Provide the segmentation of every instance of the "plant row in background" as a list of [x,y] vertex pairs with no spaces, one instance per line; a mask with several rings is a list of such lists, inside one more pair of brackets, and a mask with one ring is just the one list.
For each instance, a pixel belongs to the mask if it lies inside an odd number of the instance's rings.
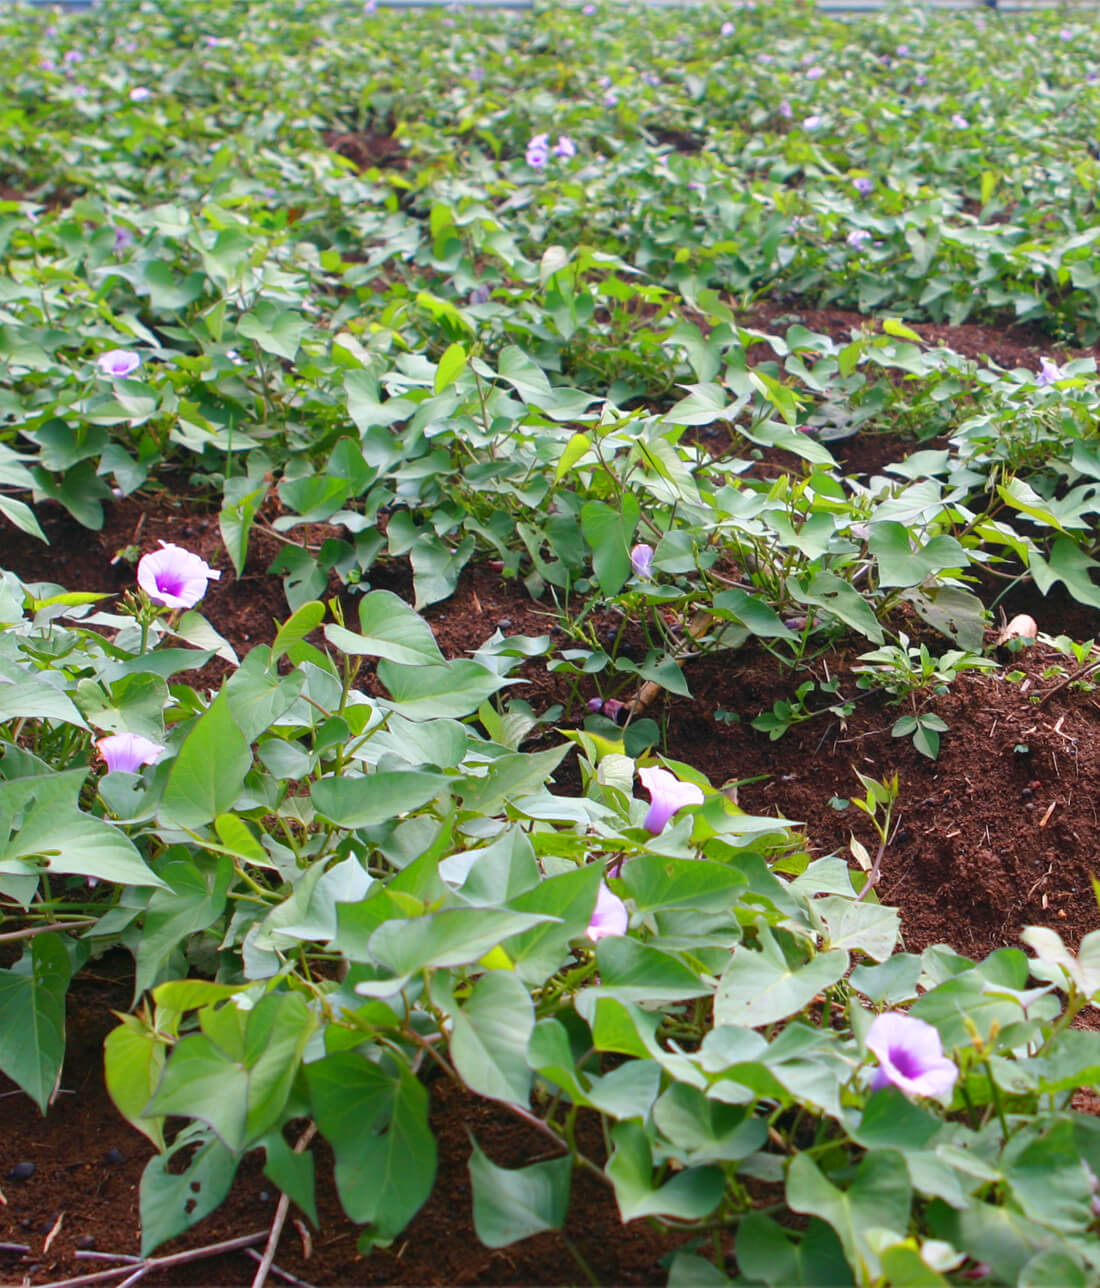
[[[1095,1283],[1100,1135],[1070,1096],[1100,1076],[1100,1040],[1070,1024],[1100,991],[1092,937],[1073,955],[1045,928],[977,963],[941,947],[899,953],[899,914],[874,897],[880,860],[813,859],[795,824],[746,814],[690,766],[670,760],[638,688],[687,694],[682,663],[699,652],[759,643],[789,668],[796,695],[753,722],[770,737],[849,700],[802,679],[809,661],[844,642],[860,684],[899,704],[893,732],[934,758],[945,727],[930,700],[961,673],[994,668],[983,647],[993,608],[1024,579],[1098,608],[1096,364],[1055,354],[1056,340],[1096,338],[1094,28],[1074,16],[904,15],[842,23],[783,7],[692,13],[568,10],[523,15],[118,4],[85,18],[21,13],[1,25],[10,104],[0,122],[0,183],[28,200],[1,202],[0,521],[39,537],[50,505],[95,530],[114,499],[183,490],[219,514],[224,569],[172,544],[138,557],[134,590],[116,602],[3,573],[0,589],[0,893],[28,933],[25,955],[0,977],[0,1067],[45,1109],[62,1064],[68,979],[91,957],[121,944],[135,959],[134,1007],[107,1041],[107,1084],[121,1112],[158,1147],[140,1187],[145,1251],[182,1232],[222,1201],[244,1156],[260,1149],[271,1181],[315,1218],[313,1162],[286,1131],[308,1118],[334,1149],[338,1194],[366,1249],[393,1241],[429,1196],[436,1166],[428,1109],[434,1079],[451,1078],[536,1126],[560,1156],[508,1171],[474,1145],[469,1167],[478,1237],[493,1248],[564,1224],[573,1171],[598,1174],[626,1219],[653,1216],[685,1236],[669,1282],[719,1284],[731,1232],[740,1284]],[[497,632],[468,657],[446,660],[419,610],[450,596],[471,561],[487,560],[557,611],[565,641]],[[243,573],[255,531],[275,540],[288,611],[273,640],[239,657],[200,612],[208,579]],[[969,318],[1039,322],[1052,348],[1034,373],[925,347],[909,322]],[[846,339],[752,319],[756,298],[777,293],[883,311]],[[566,710],[537,711],[508,692],[539,658],[573,685]],[[908,455],[873,476],[843,468],[851,439],[878,433],[913,439]],[[898,782],[863,777],[856,801],[887,846]],[[380,566],[409,561],[415,606],[371,585]],[[580,1114],[602,1120],[607,1162],[577,1147]],[[567,754],[579,759],[581,794],[549,790]],[[217,658],[228,678],[200,689],[193,672]],[[942,644],[913,643],[914,620]],[[609,608],[624,630],[596,631]]]

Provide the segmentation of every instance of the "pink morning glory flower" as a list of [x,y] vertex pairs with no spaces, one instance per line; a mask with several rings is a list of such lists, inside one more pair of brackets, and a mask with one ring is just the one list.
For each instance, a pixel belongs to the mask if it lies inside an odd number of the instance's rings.
[[874,186],[874,182],[871,178],[864,176],[860,176],[853,179],[853,186],[860,194],[865,196],[870,194],[873,190]]
[[115,378],[124,378],[130,376],[141,364],[141,358],[136,354],[126,350],[114,349],[101,354],[96,361],[100,369],[105,375]]
[[221,572],[210,568],[201,557],[177,545],[160,541],[161,549],[146,555],[139,561],[137,569],[137,582],[151,599],[171,608],[190,608],[206,594],[208,579],[220,579]]
[[63,56],[63,61],[69,65],[75,65],[83,60],[83,54],[78,50],[72,49],[66,51]]
[[783,99],[779,105],[779,114],[786,119],[791,119],[793,116],[793,110],[789,100]]
[[596,12],[596,6],[590,3],[583,6],[582,13],[587,16],[590,16]]
[[629,922],[629,916],[625,903],[609,889],[605,883],[601,882],[594,911],[586,931],[587,936],[594,942],[605,936],[626,934]]
[[139,86],[132,88],[129,92],[129,99],[133,102],[140,102],[145,101],[152,97],[152,90],[146,87]]
[[819,115],[813,114],[803,119],[802,123],[804,128],[808,130],[813,130],[819,128],[823,122],[823,118]]
[[639,577],[645,579],[652,579],[652,564],[655,550],[649,545],[642,542],[633,547],[630,553],[630,563],[635,574]]
[[567,159],[576,155],[577,149],[575,144],[569,136],[560,135],[553,149],[554,156],[560,159]]
[[720,35],[723,37],[729,37],[734,33],[735,29],[734,24],[729,21],[725,21],[720,28]]
[[1060,368],[1048,357],[1044,355],[1040,360],[1040,370],[1037,377],[1037,383],[1042,386],[1048,386],[1063,378]]
[[941,1038],[936,1028],[930,1024],[900,1012],[886,1012],[876,1017],[867,1035],[867,1047],[880,1061],[871,1081],[871,1090],[878,1090],[891,1083],[908,1096],[945,1096],[951,1093],[959,1074],[956,1064],[944,1056]]
[[808,69],[806,73],[807,80],[817,80],[822,78],[826,75],[824,67],[815,66]]
[[55,69],[56,65],[53,59],[48,57],[45,57],[39,60],[39,67],[43,70],[51,71]]
[[139,772],[142,766],[155,763],[166,752],[166,747],[138,734],[128,733],[120,733],[107,736],[96,741],[95,745],[100,755],[106,764],[108,772]]
[[853,229],[847,236],[846,240],[849,245],[856,249],[861,249],[866,242],[870,239],[871,235],[869,231],[865,229]]
[[951,118],[951,122],[954,127],[960,129],[964,129],[969,127],[969,122],[967,118],[960,113],[954,113]]
[[617,95],[613,92],[609,92],[604,95],[603,103],[606,107],[611,108],[617,106],[619,99]]
[[651,804],[643,825],[653,835],[659,834],[675,814],[683,807],[702,803],[704,799],[702,789],[696,784],[683,782],[668,770],[656,766],[639,769],[638,775],[643,787],[650,794]]
[[542,133],[533,136],[527,144],[526,155],[527,164],[534,168],[540,169],[546,166],[549,155],[549,139],[547,133]]

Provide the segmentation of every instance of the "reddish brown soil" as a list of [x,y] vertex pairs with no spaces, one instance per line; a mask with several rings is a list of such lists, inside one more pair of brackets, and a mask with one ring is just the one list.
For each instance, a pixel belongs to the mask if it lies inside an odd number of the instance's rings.
[[[757,647],[696,658],[684,667],[693,695],[650,710],[663,726],[667,754],[698,767],[716,784],[739,779],[742,806],[804,822],[813,853],[845,852],[852,832],[873,852],[874,839],[861,813],[829,804],[856,792],[855,768],[873,777],[899,774],[898,825],[884,859],[881,897],[900,908],[908,950],[943,941],[974,957],[1016,942],[1022,925],[1050,923],[1073,945],[1100,922],[1089,879],[1099,864],[1100,699],[1088,689],[1065,687],[1037,703],[1058,682],[1043,671],[1070,662],[1041,645],[1009,660],[1027,679],[1013,684],[1001,672],[958,680],[949,693],[926,701],[949,725],[938,760],[931,762],[889,729],[903,711],[881,694],[861,695],[848,721],[820,715],[772,743],[749,722],[801,682]],[[60,1096],[45,1122],[21,1092],[5,1100],[8,1126],[0,1159],[0,1240],[29,1246],[27,1255],[0,1253],[0,1282],[41,1284],[99,1269],[107,1263],[74,1258],[82,1240],[94,1238],[97,1251],[137,1253],[137,1185],[151,1147],[116,1116],[102,1084],[101,1045],[115,1010],[129,1006],[128,958],[120,952],[94,964],[74,982],[68,1009],[69,1047]],[[438,1080],[432,1083],[433,1125],[440,1138],[439,1180],[431,1201],[394,1247],[363,1258],[318,1160],[321,1225],[307,1260],[299,1230],[288,1224],[276,1261],[311,1284],[555,1284],[580,1282],[580,1272],[559,1235],[544,1235],[496,1253],[482,1248],[473,1233],[467,1172],[468,1127],[496,1163],[512,1167],[542,1156],[545,1142],[503,1108],[469,1097]],[[196,500],[177,501],[163,494],[126,499],[108,510],[103,532],[89,534],[54,506],[40,507],[50,547],[7,528],[0,561],[26,580],[50,580],[74,589],[120,592],[133,584],[132,566],[109,561],[127,545],[153,549],[157,539],[174,540],[200,553],[225,575],[210,587],[202,610],[240,653],[273,637],[275,621],[288,615],[280,584],[264,572],[282,543],[258,529],[243,576],[236,579],[221,547],[215,514]],[[448,656],[472,651],[494,632],[552,635],[555,647],[568,646],[549,604],[533,603],[520,586],[486,566],[466,571],[455,596],[426,612]],[[576,1179],[568,1233],[602,1283],[664,1283],[659,1259],[674,1243],[643,1224],[622,1228],[610,1193],[586,1176]],[[270,1223],[277,1195],[249,1159],[229,1200],[168,1252],[262,1230]],[[1023,586],[1003,607],[1032,613],[1045,632],[1085,639],[1100,635],[1100,613]],[[960,352],[987,353],[1005,366],[1036,365],[1042,339],[970,327],[936,330]],[[149,1284],[246,1284],[254,1263],[238,1252],[145,1277]],[[581,698],[536,660],[525,668],[528,686],[513,691],[540,711],[563,702],[562,724],[582,719]],[[907,450],[895,438],[857,438],[840,445],[849,469],[874,470]],[[865,645],[848,639],[828,655],[846,697],[858,696],[850,668]],[[373,582],[409,596],[408,569],[399,563],[373,569]],[[857,316],[799,310],[803,322],[828,330]],[[603,1158],[599,1129],[585,1124],[581,1145],[595,1160]],[[937,653],[950,646],[911,621],[907,628]],[[4,1179],[22,1161],[36,1164],[30,1180]],[[562,791],[577,785],[568,759],[558,777]],[[47,1253],[42,1246],[64,1212]]]

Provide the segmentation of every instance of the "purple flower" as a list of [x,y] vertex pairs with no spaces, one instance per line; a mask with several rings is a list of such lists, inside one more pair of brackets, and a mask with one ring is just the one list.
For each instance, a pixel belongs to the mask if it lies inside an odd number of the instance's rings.
[[129,92],[129,99],[133,102],[140,102],[145,101],[152,97],[152,90],[146,87],[139,86],[132,88]]
[[648,85],[655,87],[661,85],[661,78],[659,74],[652,72],[644,72],[641,77],[642,81]]
[[818,80],[825,76],[825,69],[819,66],[815,66],[808,69],[806,76],[808,80]]
[[779,114],[786,119],[791,119],[793,116],[793,110],[789,100],[783,99],[779,105]]
[[813,114],[803,119],[802,123],[804,128],[808,130],[814,130],[820,127],[823,123],[823,118],[819,115]]
[[758,55],[757,60],[759,63],[768,64],[775,62],[775,57],[769,53],[763,53],[763,52]]
[[130,230],[122,226],[116,226],[114,229],[114,249],[116,253],[125,250],[132,244],[134,239],[133,234]]
[[607,92],[604,96],[603,101],[605,106],[609,108],[615,107],[618,104],[619,100],[618,96],[612,92]]
[[588,710],[594,714],[598,714],[603,711],[604,701],[602,698],[596,697],[589,700],[587,704]]
[[548,134],[542,133],[533,136],[528,143],[525,156],[528,165],[537,169],[543,168],[547,163],[549,155],[549,145]]
[[468,299],[469,305],[478,305],[486,303],[490,297],[490,290],[488,286],[481,285],[474,288],[470,293]]
[[56,64],[52,58],[45,57],[39,60],[39,67],[43,70],[51,71],[55,70]]
[[596,6],[590,3],[583,6],[582,13],[587,16],[590,16],[596,12]]
[[954,113],[951,118],[951,122],[954,127],[960,129],[965,129],[969,127],[969,122],[967,118],[960,113]]
[[900,57],[908,57],[911,52],[910,47],[906,44],[903,43],[898,45],[895,52]]
[[915,80],[916,85],[921,86],[925,86],[927,83],[927,76],[924,72],[919,72],[916,77]]
[[559,135],[556,143],[553,149],[554,156],[560,159],[567,159],[576,155],[577,149],[575,143],[569,136]]
[[104,374],[113,378],[125,378],[132,374],[142,364],[139,355],[126,350],[114,349],[101,354],[97,359],[97,365]]
[[669,771],[659,767],[649,767],[637,771],[643,787],[650,794],[651,804],[643,825],[653,835],[659,834],[675,814],[683,807],[702,803],[704,799],[702,789],[695,784],[682,782]]
[[142,766],[155,763],[166,752],[166,747],[138,734],[128,733],[121,733],[107,736],[96,741],[95,745],[100,755],[106,764],[108,772],[121,772],[137,773]]
[[83,54],[78,50],[72,49],[66,51],[63,56],[63,61],[69,65],[74,65],[80,63],[83,59]]
[[723,38],[728,37],[734,34],[735,28],[734,23],[727,21],[722,24],[720,30],[720,34]]
[[864,176],[860,176],[853,179],[853,186],[860,194],[865,196],[870,194],[874,188],[874,182],[871,178]]
[[146,555],[139,561],[137,569],[137,582],[151,599],[171,608],[190,608],[206,594],[208,579],[220,579],[221,572],[210,568],[201,557],[174,544],[160,541],[161,549]]
[[1075,33],[1072,28],[1068,27],[1063,27],[1060,31],[1059,36],[1065,42],[1073,41]]
[[654,555],[654,550],[649,544],[641,543],[634,546],[630,553],[630,562],[635,575],[643,579],[652,579],[652,563]]
[[945,1096],[950,1094],[960,1073],[954,1062],[944,1056],[942,1043],[938,1030],[930,1024],[900,1012],[886,1012],[876,1017],[867,1035],[867,1047],[880,1061],[871,1081],[871,1090],[878,1090],[891,1083],[908,1096]]
[[871,235],[869,231],[865,229],[858,228],[852,230],[847,236],[846,240],[849,245],[858,250],[870,239]]
[[612,77],[605,75],[599,78],[597,82],[600,88],[608,89],[612,84]]
[[621,701],[613,698],[610,698],[603,702],[603,714],[609,719],[616,723],[621,723],[620,718],[621,713],[627,709],[627,705]]
[[629,922],[629,916],[625,903],[609,889],[605,883],[601,881],[594,911],[586,931],[587,936],[594,942],[605,936],[626,934]]
[[1060,369],[1051,359],[1044,355],[1040,360],[1040,370],[1037,377],[1037,383],[1041,386],[1048,386],[1062,379],[1063,375]]

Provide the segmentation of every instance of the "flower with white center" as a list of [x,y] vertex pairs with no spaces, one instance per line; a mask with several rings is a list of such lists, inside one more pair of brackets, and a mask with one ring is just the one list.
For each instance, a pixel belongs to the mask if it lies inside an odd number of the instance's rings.
[[1042,386],[1048,386],[1062,379],[1063,374],[1060,368],[1048,357],[1044,355],[1040,360],[1040,370],[1037,377],[1037,383]]
[[201,557],[177,545],[160,541],[161,549],[146,555],[137,564],[137,582],[151,599],[170,608],[191,608],[205,596],[209,579],[220,579],[221,572],[210,568]]
[[560,159],[568,159],[574,157],[577,151],[576,145],[570,137],[565,135],[559,135],[556,143],[553,149],[554,156]]
[[149,88],[142,86],[133,87],[129,92],[129,99],[133,102],[142,102],[147,100],[152,97],[153,92]]

